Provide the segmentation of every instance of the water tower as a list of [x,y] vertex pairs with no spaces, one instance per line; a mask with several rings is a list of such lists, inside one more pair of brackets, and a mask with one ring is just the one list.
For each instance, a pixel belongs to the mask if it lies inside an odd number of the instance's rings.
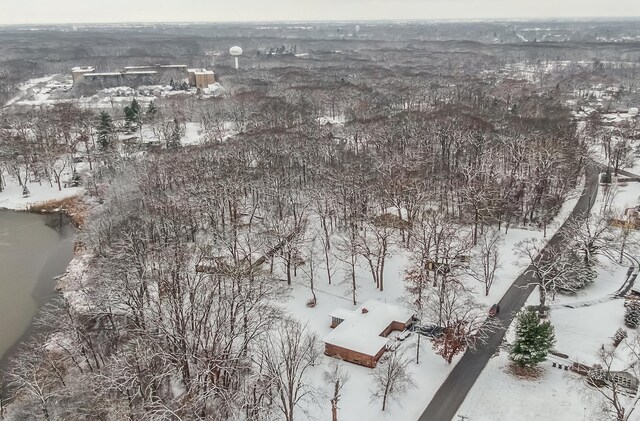
[[242,48],[238,46],[235,46],[230,48],[229,52],[235,59],[235,65],[237,71],[239,68],[239,56],[241,56],[243,52]]

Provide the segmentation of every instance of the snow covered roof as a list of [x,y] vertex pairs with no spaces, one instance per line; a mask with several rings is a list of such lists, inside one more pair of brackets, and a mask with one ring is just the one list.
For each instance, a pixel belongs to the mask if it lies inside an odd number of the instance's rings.
[[122,74],[119,72],[104,72],[102,73],[90,73],[85,75],[85,77],[94,77],[113,76],[119,76]]
[[340,308],[334,310],[328,315],[333,318],[337,318],[343,320],[347,319],[347,318],[353,314],[353,311]]
[[157,71],[150,70],[148,71],[128,71],[123,75],[135,75],[152,74],[157,74]]
[[369,300],[353,311],[338,309],[332,312],[330,316],[345,319],[323,339],[325,343],[358,352],[367,355],[374,356],[378,354],[382,348],[386,346],[388,339],[380,336],[393,322],[406,323],[413,315],[410,311],[375,300]]
[[90,66],[77,66],[72,68],[72,72],[91,72],[95,70],[95,68]]
[[140,66],[127,66],[123,68],[126,70],[145,69],[153,68],[154,66],[147,65],[144,65]]
[[213,71],[202,68],[190,68],[186,70],[190,73],[201,74],[214,74],[214,72]]

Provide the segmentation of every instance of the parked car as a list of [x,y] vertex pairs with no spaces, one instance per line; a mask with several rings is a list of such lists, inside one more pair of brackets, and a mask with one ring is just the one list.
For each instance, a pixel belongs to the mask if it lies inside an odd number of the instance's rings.
[[415,324],[411,328],[411,330],[416,332],[424,336],[432,338],[441,336],[444,332],[445,328],[434,324],[428,324],[422,326]]
[[489,315],[490,317],[494,317],[498,315],[500,311],[500,306],[497,304],[493,304],[490,309],[489,311]]

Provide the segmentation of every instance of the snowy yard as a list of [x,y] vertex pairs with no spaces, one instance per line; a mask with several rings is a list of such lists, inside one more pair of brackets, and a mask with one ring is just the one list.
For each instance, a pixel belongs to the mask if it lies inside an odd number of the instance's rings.
[[[501,349],[500,354],[490,360],[457,413],[466,416],[473,421],[479,420],[514,419],[529,421],[554,419],[563,420],[603,420],[600,410],[600,398],[597,393],[586,387],[583,376],[573,372],[553,367],[552,362],[567,365],[568,361],[551,355],[541,364],[542,374],[538,379],[519,379],[509,372],[508,349]],[[553,309],[549,315],[556,334],[556,350],[569,355],[570,360],[591,365],[598,361],[597,352],[603,344],[610,345],[616,328],[624,326],[624,313],[623,300],[619,299],[586,307]],[[512,343],[515,337],[513,326],[506,335],[507,343]],[[535,304],[535,291],[528,300],[528,304]],[[640,419],[639,414],[634,413],[630,420]],[[549,414],[556,414],[552,419]],[[621,347],[624,353],[624,343]]]
[[568,420],[599,420],[592,406],[593,402],[586,396],[581,388],[582,375],[552,367],[551,361],[542,363],[543,373],[539,379],[518,379],[508,372],[509,361],[507,352],[502,351],[499,355],[491,359],[458,411],[458,416],[465,416],[471,421],[516,420],[527,421]]
[[[341,394],[349,404],[341,406],[339,412],[339,419],[350,420],[366,420],[381,419],[410,420],[417,419],[448,374],[455,365],[457,359],[450,365],[440,356],[435,354],[429,340],[423,336],[420,341],[420,364],[415,364],[417,335],[413,334],[408,338],[401,342],[398,351],[405,351],[407,358],[412,358],[411,369],[415,387],[411,387],[406,395],[400,397],[401,403],[392,405],[383,413],[379,401],[371,401],[372,386],[371,369],[346,362],[340,361],[340,366],[346,370],[350,377]],[[350,309],[354,308],[341,283],[341,276],[338,272],[330,286],[325,278],[316,280],[317,305],[313,308],[306,307],[306,303],[312,297],[309,288],[303,281],[304,277],[299,274],[292,292],[293,298],[285,303],[286,310],[316,333],[320,340],[331,331],[329,313],[338,308]],[[385,268],[386,283],[384,292],[380,292],[371,280],[371,274],[363,269],[359,272],[359,283],[358,302],[362,303],[370,299],[375,299],[399,306],[408,305],[402,300],[405,285],[403,279],[408,257],[402,250],[389,259]],[[309,419],[323,419],[330,416],[329,396],[332,392],[332,385],[322,380],[324,373],[335,358],[322,355],[318,363],[310,372],[310,377],[320,392],[320,402],[308,404],[306,410],[313,416]],[[382,360],[379,365],[385,364]]]
[[4,208],[14,210],[26,210],[29,206],[53,200],[59,200],[82,195],[85,190],[81,187],[71,187],[63,188],[59,191],[55,182],[52,187],[46,180],[41,183],[33,182],[28,183],[28,188],[31,194],[27,197],[23,197],[23,188],[17,182],[17,180],[10,178],[4,188],[0,193],[0,208]]

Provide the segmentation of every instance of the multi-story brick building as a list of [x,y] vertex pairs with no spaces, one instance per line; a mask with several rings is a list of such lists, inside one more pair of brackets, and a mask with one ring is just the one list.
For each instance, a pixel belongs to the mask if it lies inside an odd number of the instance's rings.
[[128,66],[121,71],[113,72],[95,72],[95,68],[90,66],[76,67],[72,68],[72,76],[74,84],[83,82],[104,87],[167,84],[171,82],[180,82],[188,78],[190,86],[201,88],[206,88],[215,83],[215,79],[214,72],[206,69],[187,69],[187,65],[158,65]]

